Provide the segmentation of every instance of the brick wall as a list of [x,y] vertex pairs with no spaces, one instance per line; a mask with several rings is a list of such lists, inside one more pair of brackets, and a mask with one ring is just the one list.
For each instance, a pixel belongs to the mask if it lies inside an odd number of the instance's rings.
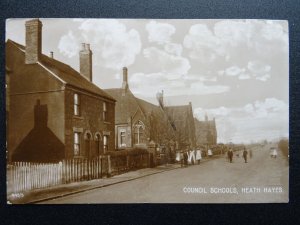
[[[114,111],[115,103],[111,101],[106,100],[98,96],[72,88],[66,88],[65,93],[65,119],[65,126],[66,134],[65,132],[66,154],[67,158],[74,158],[74,132],[80,132],[80,153],[79,157],[93,157],[98,154],[97,149],[96,134],[100,134],[101,137],[100,142],[100,153],[103,153],[103,135],[108,135],[108,150],[112,151],[115,150],[115,133],[114,122],[115,124]],[[80,100],[80,115],[78,116],[74,115],[74,95],[76,92],[79,96]],[[107,105],[107,118],[105,122],[103,119],[103,101],[105,101]],[[88,136],[91,135],[90,141],[88,141]]]
[[[6,67],[10,69],[9,78],[9,95],[6,96],[10,103],[8,116],[9,118],[7,139],[8,143],[9,161],[17,148],[18,150],[18,160],[27,161],[33,161],[58,160],[63,157],[64,149],[64,93],[62,84],[50,74],[36,64],[25,65],[24,60],[24,53],[20,51],[16,51],[16,49],[12,44],[6,45]],[[48,118],[42,118],[48,121],[45,127],[35,127],[35,116],[41,117],[41,115],[35,115],[35,107],[38,100],[46,112]],[[44,144],[43,140],[48,140]]]

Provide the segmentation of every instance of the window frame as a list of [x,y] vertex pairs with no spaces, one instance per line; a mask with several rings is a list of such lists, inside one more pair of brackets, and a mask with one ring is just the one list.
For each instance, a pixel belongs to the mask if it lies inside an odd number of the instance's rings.
[[[81,152],[81,132],[74,132],[73,138],[74,142],[73,149],[73,153],[75,157],[80,156]],[[76,153],[76,146],[78,149],[78,153]],[[77,140],[79,142],[76,142],[76,138]],[[77,139],[76,137],[77,135]]]
[[134,125],[134,144],[138,145],[140,144],[144,144],[143,141],[145,141],[144,136],[145,126],[143,122],[139,120],[140,121],[137,121]]
[[107,121],[107,104],[104,100],[103,105],[103,113],[102,118],[103,116],[103,121]]
[[126,147],[126,131],[122,130],[124,131],[120,131],[120,146],[122,147]]
[[109,136],[107,135],[103,135],[103,152],[106,153],[104,152],[108,151],[108,142]]
[[[78,93],[74,93],[73,97],[74,103],[73,105],[74,109],[73,109],[74,111],[73,112],[75,116],[79,116],[81,115],[80,106],[80,95]],[[76,97],[77,95],[77,99]]]

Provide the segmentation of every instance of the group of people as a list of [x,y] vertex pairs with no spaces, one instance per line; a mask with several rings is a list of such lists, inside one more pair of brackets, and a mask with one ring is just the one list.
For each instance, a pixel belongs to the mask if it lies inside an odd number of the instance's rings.
[[[230,148],[227,153],[228,158],[230,163],[232,163],[233,159],[233,152],[232,148]],[[247,162],[248,156],[248,150],[247,152],[246,148],[244,148],[243,153],[244,162],[247,163],[248,161]],[[252,150],[251,149],[249,154],[251,159],[252,157]],[[239,157],[239,154],[237,154],[237,157]]]
[[[176,161],[181,163],[181,167],[186,167],[190,164],[194,165],[195,163],[200,164],[200,162],[202,158],[202,150],[200,149],[193,150],[189,149],[185,150],[183,150],[179,152],[176,153]],[[244,147],[242,155],[245,163],[248,163],[248,152],[250,158],[252,158],[252,151],[250,148],[249,153],[246,149],[245,147]],[[232,148],[228,148],[230,149],[227,152],[227,156],[230,163],[234,162],[233,161],[233,157],[234,153]],[[208,149],[207,152],[203,152],[209,157],[212,157],[213,154],[211,149]],[[236,153],[236,157],[239,157],[239,153]]]
[[202,151],[199,149],[195,150],[189,150],[178,152],[176,155],[176,161],[177,161],[181,163],[181,167],[188,166],[190,164],[195,164],[197,162],[199,165],[202,158]]

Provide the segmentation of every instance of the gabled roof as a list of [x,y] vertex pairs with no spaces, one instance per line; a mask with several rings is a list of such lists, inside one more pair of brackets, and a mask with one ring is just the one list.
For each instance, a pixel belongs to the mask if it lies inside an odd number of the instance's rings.
[[105,89],[105,91],[116,99],[117,101],[115,110],[116,114],[115,120],[117,125],[118,124],[127,123],[128,118],[133,116],[139,108],[145,116],[148,114],[152,113],[152,115],[156,116],[158,119],[163,117],[164,116],[163,112],[160,108],[159,106],[153,104],[138,98],[134,96],[130,90],[131,89],[127,89],[125,94],[124,95],[124,90],[121,88],[116,88],[112,89]]
[[181,105],[177,106],[169,106],[165,107],[165,109],[169,116],[175,121],[181,120],[186,118],[183,118],[188,115],[189,111],[191,110],[190,105]]
[[[78,72],[75,70],[70,66],[59,61],[49,57],[43,54],[41,54],[38,65],[52,72],[59,80],[68,85],[87,91],[105,98],[111,100],[115,101],[115,99],[111,97],[111,96],[94,84],[88,80]],[[14,46],[16,50],[22,51],[24,59],[25,57],[25,47],[11,40],[7,40],[6,44],[9,45]]]
[[121,88],[116,88],[112,89],[105,89],[105,91],[115,99],[116,99],[115,116],[115,123],[118,124],[127,123],[128,118],[132,117],[140,107],[137,100],[130,90],[129,89],[127,90],[125,95],[123,97],[123,89]]
[[159,106],[153,104],[141,99],[137,98],[136,99],[137,101],[142,110],[145,114],[152,112],[157,114],[161,114],[162,112],[160,108],[159,107]]

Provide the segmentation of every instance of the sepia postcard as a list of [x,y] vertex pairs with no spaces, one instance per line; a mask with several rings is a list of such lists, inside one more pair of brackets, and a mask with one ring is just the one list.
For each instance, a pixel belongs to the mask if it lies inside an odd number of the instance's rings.
[[231,19],[68,19],[33,18],[15,19],[6,19],[5,66],[6,96],[7,176],[7,204],[88,204],[123,203],[289,203],[289,37],[288,22],[283,20]]

